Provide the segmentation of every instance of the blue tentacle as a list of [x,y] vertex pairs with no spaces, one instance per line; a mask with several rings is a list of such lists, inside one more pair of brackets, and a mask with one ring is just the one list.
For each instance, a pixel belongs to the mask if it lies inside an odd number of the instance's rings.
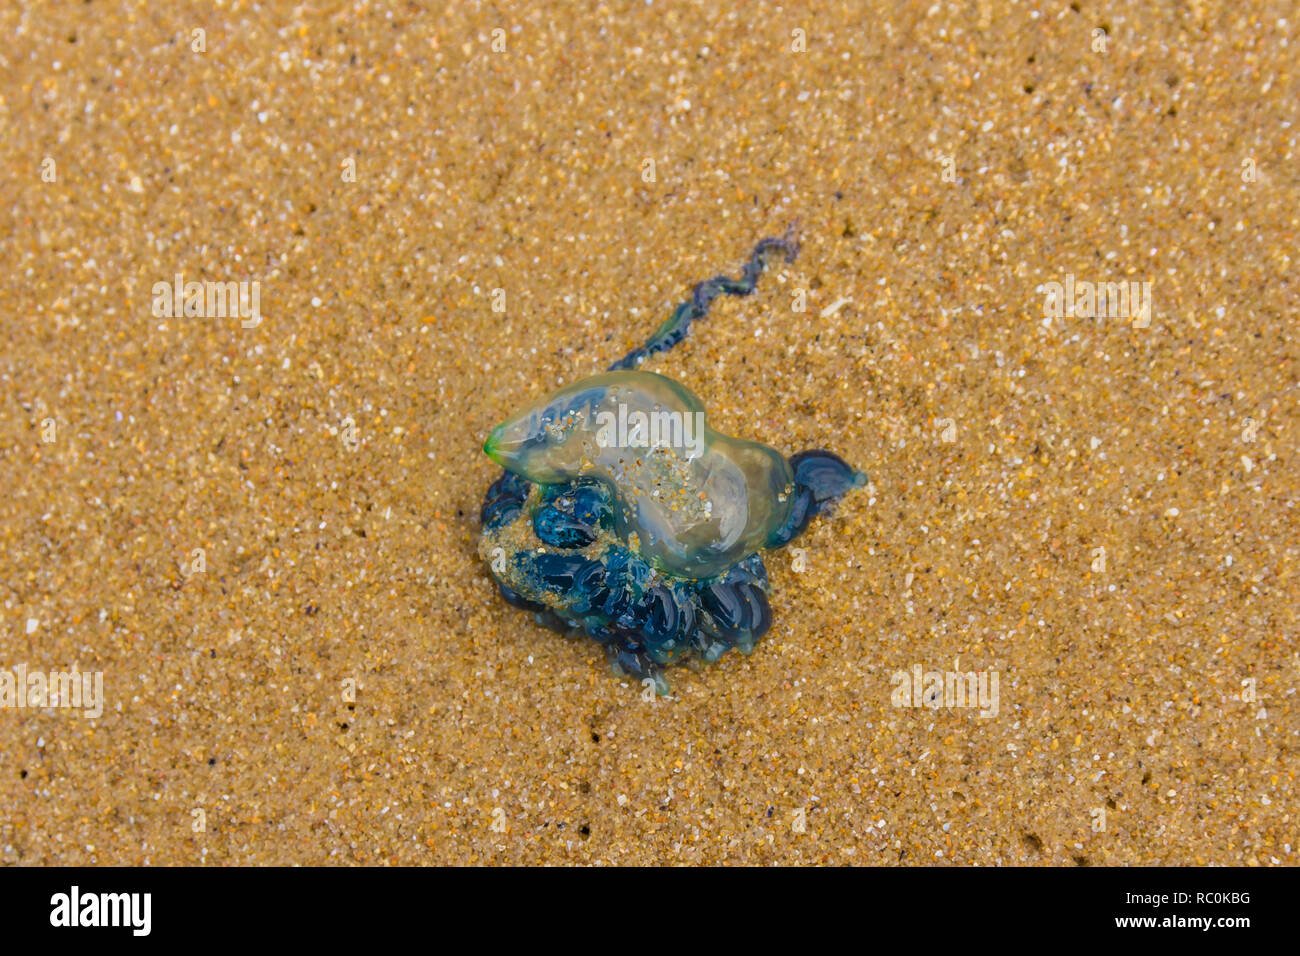
[[650,338],[645,344],[635,349],[609,367],[610,371],[636,368],[647,356],[670,349],[684,339],[689,332],[692,322],[705,316],[714,300],[721,294],[744,296],[753,292],[764,269],[768,255],[778,251],[784,254],[787,262],[792,262],[800,251],[793,223],[782,237],[766,237],[756,245],[739,278],[719,275],[699,283],[694,287],[691,298],[679,304],[670,317]]

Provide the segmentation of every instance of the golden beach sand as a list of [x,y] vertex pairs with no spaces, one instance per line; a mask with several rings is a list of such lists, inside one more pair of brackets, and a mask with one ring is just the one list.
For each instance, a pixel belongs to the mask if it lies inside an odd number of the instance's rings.
[[[10,864],[1295,864],[1297,842],[1297,283],[1298,8],[1292,3],[652,3],[32,4],[0,9],[0,266],[0,489],[1,669],[103,672],[103,716],[33,703],[0,711],[0,860]],[[872,484],[814,523],[791,551],[769,554],[774,625],[752,655],[670,672],[672,697],[650,701],[612,673],[594,642],[560,638],[501,601],[476,551],[480,497],[498,471],[479,449],[492,425],[546,391],[602,369],[648,336],[699,279],[739,268],[756,241],[799,221],[801,257],[770,269],[753,297],[720,299],[682,346],[645,364],[694,388],[719,430],[792,452],[826,447],[869,472]],[[894,675],[914,669],[997,674],[998,711],[894,706]],[[1150,282],[1151,319],[1044,317],[1046,283]],[[258,282],[261,319],[156,315],[154,287],[182,281]]]

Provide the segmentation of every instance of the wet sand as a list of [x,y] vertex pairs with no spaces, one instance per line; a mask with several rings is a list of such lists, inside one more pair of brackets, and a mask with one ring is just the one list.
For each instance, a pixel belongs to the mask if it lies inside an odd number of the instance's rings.
[[[52,5],[0,11],[0,265],[0,489],[1,669],[103,672],[103,716],[32,705],[0,710],[0,860],[9,864],[1295,864],[1297,641],[1297,25],[1292,3],[975,4],[694,6],[657,2],[540,5],[325,5]],[[723,298],[683,345],[643,366],[683,380],[704,399],[716,428],[792,452],[827,447],[870,473],[871,485],[812,526],[790,551],[768,556],[775,624],[751,656],[673,672],[667,700],[612,676],[596,644],[560,638],[501,601],[476,551],[479,500],[497,471],[479,449],[491,427],[528,400],[606,366],[650,334],[697,280],[738,269],[755,242],[798,220],[803,251],[745,299]],[[155,314],[155,285],[182,281],[259,282],[259,317]],[[1043,318],[1051,284],[1150,282],[1150,316]],[[996,673],[998,708],[895,706],[896,673]]]

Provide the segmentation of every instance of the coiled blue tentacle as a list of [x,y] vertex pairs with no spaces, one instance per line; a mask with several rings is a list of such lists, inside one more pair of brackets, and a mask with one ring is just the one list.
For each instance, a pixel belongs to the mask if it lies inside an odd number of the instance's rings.
[[705,316],[714,300],[721,294],[743,296],[754,292],[759,277],[765,268],[767,255],[778,251],[784,254],[787,262],[792,262],[798,254],[799,246],[795,233],[795,226],[791,225],[782,237],[769,237],[762,240],[755,247],[739,278],[719,275],[699,283],[694,287],[691,298],[679,304],[670,317],[651,337],[644,345],[633,350],[609,367],[609,371],[634,369],[649,355],[668,350],[684,339],[689,332],[692,322]]
[[829,511],[836,501],[850,490],[864,486],[868,480],[866,474],[851,467],[839,456],[824,450],[808,450],[788,458],[795,477],[794,500],[790,515],[785,525],[774,532],[767,543],[769,548],[782,547],[802,532],[814,517]]

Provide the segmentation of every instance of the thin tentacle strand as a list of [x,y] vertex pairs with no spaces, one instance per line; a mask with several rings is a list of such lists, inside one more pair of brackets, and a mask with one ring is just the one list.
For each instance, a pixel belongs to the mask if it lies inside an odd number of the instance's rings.
[[767,257],[774,252],[782,252],[787,262],[793,262],[800,250],[793,223],[782,237],[766,237],[756,245],[739,278],[719,275],[701,282],[694,287],[691,298],[679,304],[670,317],[646,342],[610,366],[609,371],[635,369],[648,356],[671,349],[687,336],[692,322],[705,316],[714,300],[721,294],[744,296],[753,292],[766,265]]

